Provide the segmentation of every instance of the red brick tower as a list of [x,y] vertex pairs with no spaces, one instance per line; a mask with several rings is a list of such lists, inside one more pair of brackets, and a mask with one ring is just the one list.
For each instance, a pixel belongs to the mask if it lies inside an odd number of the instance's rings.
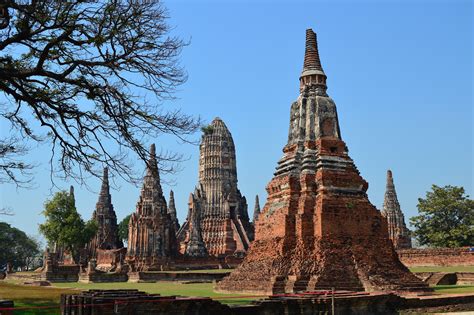
[[250,292],[270,294],[275,293],[309,291],[332,288],[357,291],[422,289],[427,287],[400,262],[388,236],[386,221],[369,201],[366,192],[369,185],[360,175],[352,160],[348,155],[348,150],[341,138],[335,102],[326,94],[326,76],[321,66],[315,33],[310,29],[306,31],[306,50],[303,70],[300,80],[300,95],[291,107],[288,144],[283,148],[284,156],[279,162],[274,177],[267,187],[268,199],[256,224],[256,235],[244,261],[234,272],[217,285],[217,290],[225,292]]

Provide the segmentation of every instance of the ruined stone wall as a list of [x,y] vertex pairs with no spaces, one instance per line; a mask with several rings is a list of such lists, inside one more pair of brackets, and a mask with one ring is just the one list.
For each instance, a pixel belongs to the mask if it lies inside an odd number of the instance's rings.
[[474,266],[474,249],[467,248],[444,248],[422,249],[416,249],[398,250],[397,252],[402,263],[409,267],[420,266]]

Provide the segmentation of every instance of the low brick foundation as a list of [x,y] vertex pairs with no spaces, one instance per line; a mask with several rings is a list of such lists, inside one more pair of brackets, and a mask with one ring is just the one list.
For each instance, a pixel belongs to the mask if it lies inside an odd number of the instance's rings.
[[41,273],[41,280],[52,282],[77,282],[79,279],[80,265],[54,265],[51,269],[47,269]]
[[106,283],[123,282],[127,282],[128,280],[128,275],[125,273],[111,273],[99,272],[95,272],[93,273],[81,273],[79,276],[79,282],[86,283]]
[[147,282],[170,281],[194,281],[201,282],[218,281],[222,279],[231,273],[176,273],[168,272],[164,273],[158,272],[136,272],[128,274],[129,282]]
[[405,297],[392,294],[376,294],[349,292],[336,292],[333,300],[331,294],[318,294],[275,296],[243,306],[228,306],[207,298],[165,297],[149,294],[135,290],[112,290],[106,291],[93,290],[72,295],[61,295],[61,314],[65,315],[80,314],[98,315],[113,314],[192,314],[196,315],[205,314],[222,314],[233,315],[256,314],[266,315],[275,314],[299,315],[304,314],[331,314],[334,300],[334,314],[339,315],[353,314],[376,315],[382,314],[386,315],[399,314],[400,310],[410,311],[451,310],[464,311],[473,309],[474,303],[474,295],[441,297],[437,296],[429,297]]
[[474,266],[474,249],[466,247],[464,248],[440,248],[418,249],[397,250],[400,261],[408,267],[421,266]]
[[[148,294],[137,290],[111,290],[109,291],[92,290],[78,294],[61,296],[61,314],[65,315],[80,314],[98,315],[107,314],[191,314],[195,315],[206,314],[213,314],[217,315],[228,313],[229,307],[221,304],[209,298],[179,299],[176,297],[163,297],[159,295]],[[97,307],[93,304],[99,304]]]

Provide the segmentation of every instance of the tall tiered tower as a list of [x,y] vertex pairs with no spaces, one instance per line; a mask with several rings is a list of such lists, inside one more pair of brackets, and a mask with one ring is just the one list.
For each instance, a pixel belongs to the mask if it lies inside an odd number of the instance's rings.
[[89,257],[96,257],[97,251],[99,249],[108,250],[122,248],[123,244],[119,237],[118,232],[117,218],[111,200],[108,173],[108,168],[104,168],[102,184],[98,200],[95,211],[93,212],[92,219],[96,221],[98,225],[97,233],[88,246],[89,248]]
[[154,143],[150,149],[150,157],[147,165],[147,169],[140,195],[136,208],[136,212],[131,215],[129,227],[127,262],[132,266],[132,270],[140,271],[145,270],[159,270],[170,263],[171,258],[177,254],[177,244],[173,220],[168,212],[166,201],[163,195],[157,164],[155,149]]
[[387,219],[388,225],[388,230],[389,236],[396,250],[397,249],[408,249],[412,247],[410,232],[406,226],[404,216],[399,204],[393,180],[392,172],[389,169],[387,172],[387,181],[384,201],[382,215]]
[[291,106],[288,144],[283,148],[284,156],[279,162],[274,177],[267,187],[268,199],[257,222],[255,239],[242,264],[229,276],[218,283],[217,290],[225,292],[275,293],[309,291],[332,288],[357,291],[423,289],[427,287],[400,262],[388,236],[386,221],[382,217],[380,213],[369,201],[366,192],[369,185],[360,175],[348,153],[347,145],[342,141],[335,102],[326,94],[326,76],[321,66],[315,33],[310,29],[306,31],[306,47],[303,71],[300,78],[300,96]]
[[[232,136],[225,124],[220,118],[215,118],[211,124],[204,131],[200,146],[199,175],[199,182],[194,195],[195,201],[191,205],[200,204],[200,213],[199,218],[200,230],[209,255],[216,256],[240,255],[245,253],[249,246],[251,240],[248,236],[252,234],[252,229],[247,210],[247,203],[237,187],[237,174],[235,148]],[[190,214],[178,234],[182,252],[187,252],[187,242],[189,238]],[[189,209],[192,214],[193,208]]]

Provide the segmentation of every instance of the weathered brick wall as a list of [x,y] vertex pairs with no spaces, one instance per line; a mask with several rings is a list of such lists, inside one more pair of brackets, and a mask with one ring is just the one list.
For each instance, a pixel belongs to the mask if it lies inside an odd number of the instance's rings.
[[397,252],[402,263],[408,267],[419,266],[474,266],[474,250],[467,247],[463,248],[447,248],[425,249],[416,249],[398,250]]
[[97,252],[97,263],[98,269],[107,271],[111,268],[117,265],[121,260],[125,259],[127,251],[126,247],[119,249],[106,250],[98,249]]

